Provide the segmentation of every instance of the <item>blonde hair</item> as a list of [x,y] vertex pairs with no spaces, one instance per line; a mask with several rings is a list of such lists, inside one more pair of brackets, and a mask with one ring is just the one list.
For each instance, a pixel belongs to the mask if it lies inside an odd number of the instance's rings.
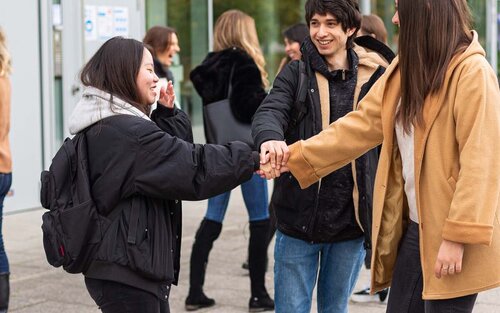
[[265,69],[265,62],[259,42],[254,19],[241,11],[237,10],[229,10],[220,15],[216,22],[214,30],[214,51],[220,51],[228,48],[235,47],[242,49],[254,60],[260,72],[263,86],[266,90],[269,86],[268,75]]
[[0,27],[0,77],[5,76],[11,73],[11,62],[10,55],[7,49],[6,44],[6,38],[4,33]]

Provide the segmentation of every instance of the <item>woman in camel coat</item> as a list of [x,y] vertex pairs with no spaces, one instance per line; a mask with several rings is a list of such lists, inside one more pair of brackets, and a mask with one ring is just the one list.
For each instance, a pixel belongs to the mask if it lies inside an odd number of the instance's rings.
[[[500,286],[500,228],[499,207],[500,185],[500,145],[500,94],[496,75],[485,59],[485,53],[478,41],[478,34],[469,30],[468,8],[465,0],[436,1],[418,0],[400,0],[393,21],[400,26],[400,54],[359,105],[359,110],[347,115],[316,136],[290,146],[290,156],[287,166],[303,189],[377,145],[382,145],[374,193],[372,247],[372,293],[392,285],[387,312],[443,312],[450,309],[454,312],[471,312],[478,292]],[[423,85],[432,82],[431,68],[438,68],[444,64],[440,82],[429,87],[412,113],[405,104],[412,103],[406,96],[416,94],[408,82],[418,85],[418,77],[422,78]],[[450,50],[449,59],[438,59],[437,54],[427,55],[425,51]],[[414,244],[412,257],[408,258],[408,248],[412,239]],[[423,28],[435,27],[431,37]]]

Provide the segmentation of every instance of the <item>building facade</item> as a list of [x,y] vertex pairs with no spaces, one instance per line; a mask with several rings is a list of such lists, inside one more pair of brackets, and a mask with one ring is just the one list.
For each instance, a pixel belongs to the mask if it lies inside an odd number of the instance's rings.
[[[81,94],[82,88],[78,80],[78,71],[103,42],[112,36],[120,35],[141,40],[147,28],[156,25],[167,25],[177,29],[181,51],[172,69],[176,82],[176,91],[182,108],[190,114],[194,125],[195,141],[203,142],[201,102],[189,80],[189,71],[200,63],[211,48],[213,40],[213,23],[224,10],[235,8],[243,11],[255,18],[260,41],[267,63],[266,67],[271,81],[275,77],[279,62],[284,55],[284,47],[281,33],[284,28],[298,22],[303,22],[305,0],[76,0],[23,0],[23,1],[0,1],[0,25],[7,34],[10,51],[13,57],[11,139],[14,166],[12,190],[6,200],[4,212],[12,212],[39,207],[39,182],[40,172],[49,165],[52,157],[68,134],[66,122]],[[479,32],[481,42],[487,50],[488,58],[494,68],[498,68],[498,32],[499,18],[497,9],[500,0],[469,0],[475,22],[474,28]],[[394,11],[394,0],[359,0],[363,14],[374,13],[382,17],[388,29],[390,46],[397,51],[396,37],[397,31],[390,22]]]

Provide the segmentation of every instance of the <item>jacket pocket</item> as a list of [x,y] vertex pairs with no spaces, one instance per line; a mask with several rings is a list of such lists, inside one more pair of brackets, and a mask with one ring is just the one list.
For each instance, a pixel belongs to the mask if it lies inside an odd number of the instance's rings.
[[317,188],[317,184],[314,185],[304,190],[301,189],[297,181],[293,175],[289,173],[280,176],[275,182],[275,188],[273,193],[272,202],[275,208],[279,225],[285,225],[289,228],[293,228],[300,233],[306,234],[312,222],[315,203],[315,196]]
[[[173,246],[171,242],[171,228],[166,224],[168,208],[154,208],[154,204],[148,202],[147,207],[134,208],[130,211],[138,210],[139,214],[130,214],[127,245],[127,256],[130,267],[134,270],[139,272],[146,278],[158,281],[173,281]],[[137,205],[145,203],[142,201],[136,201]],[[133,236],[134,240],[130,240]]]

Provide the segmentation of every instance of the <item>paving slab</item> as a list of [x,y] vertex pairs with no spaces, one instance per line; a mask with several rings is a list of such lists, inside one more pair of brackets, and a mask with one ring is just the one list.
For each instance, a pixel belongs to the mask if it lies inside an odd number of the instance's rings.
[[[73,275],[52,267],[46,262],[42,245],[41,221],[42,209],[4,216],[4,239],[11,266],[11,284],[12,292],[9,312],[24,313],[96,313],[100,312],[86,290],[82,275]],[[217,306],[197,312],[203,313],[231,313],[248,312],[248,303],[250,295],[250,285],[248,272],[240,267],[246,258],[249,233],[247,215],[240,189],[236,188],[232,193],[228,210],[221,235],[215,244],[209,259],[205,288],[207,294],[217,300]],[[207,201],[184,202],[182,247],[180,281],[179,286],[172,288],[170,303],[172,313],[184,312],[184,302],[188,289],[190,252],[196,230],[205,212]],[[500,289],[496,289],[479,295],[474,313],[489,313],[500,312]],[[349,304],[349,313],[385,313],[386,305],[372,303],[366,304]],[[270,259],[269,270],[266,277],[266,283],[270,294],[274,295],[272,266],[273,255],[271,246],[269,252]],[[366,270],[362,270],[356,290],[363,287],[368,281],[370,275]],[[311,312],[316,313],[316,304],[314,300]]]

